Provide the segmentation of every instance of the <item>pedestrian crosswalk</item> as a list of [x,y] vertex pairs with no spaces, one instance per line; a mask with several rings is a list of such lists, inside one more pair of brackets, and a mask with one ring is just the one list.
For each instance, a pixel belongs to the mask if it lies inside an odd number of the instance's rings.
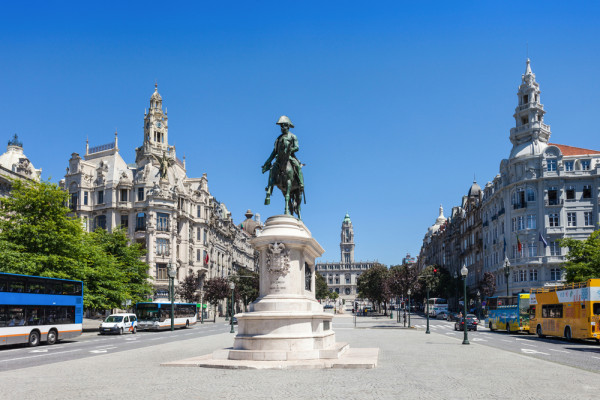
[[[429,326],[430,330],[452,330],[456,329],[454,323],[445,323],[441,324],[430,324]],[[428,325],[424,324],[415,324],[413,325],[415,328],[422,329],[426,329]],[[489,331],[489,328],[485,327],[481,325],[477,327],[478,331]]]

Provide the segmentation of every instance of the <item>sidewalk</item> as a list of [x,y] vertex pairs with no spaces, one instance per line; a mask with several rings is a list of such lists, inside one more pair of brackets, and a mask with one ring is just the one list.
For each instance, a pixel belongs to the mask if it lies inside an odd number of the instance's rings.
[[[109,353],[77,360],[0,373],[0,379],[3,383],[2,398],[7,400],[37,398],[42,390],[46,399],[108,398],[122,396],[125,387],[130,395],[147,399],[162,399],[169,397],[192,399],[305,399],[309,398],[330,399],[504,399],[563,399],[567,398],[588,399],[596,398],[600,387],[599,374],[473,343],[467,346],[459,339],[434,333],[427,335],[417,329],[355,329],[346,325],[350,320],[343,318],[344,327],[336,328],[336,341],[349,343],[353,348],[380,347],[378,368],[367,370],[231,370],[196,368],[177,368],[159,367],[162,363],[210,353],[214,350],[232,346],[234,334],[221,334],[115,353]],[[375,319],[373,325],[392,326]]]

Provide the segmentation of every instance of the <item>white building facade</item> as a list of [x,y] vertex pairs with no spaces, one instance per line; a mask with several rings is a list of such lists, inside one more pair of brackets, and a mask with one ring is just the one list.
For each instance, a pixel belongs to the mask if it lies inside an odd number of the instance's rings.
[[325,278],[329,290],[339,294],[339,299],[344,300],[347,305],[351,305],[354,300],[358,298],[357,278],[364,272],[373,266],[376,263],[372,261],[354,261],[354,254],[355,245],[354,240],[354,232],[352,223],[347,213],[342,223],[341,232],[340,250],[341,254],[341,262],[322,262],[316,264],[315,270]]
[[168,298],[168,270],[169,264],[177,270],[176,283],[191,273],[198,279],[198,286],[200,291],[205,280],[214,277],[227,277],[241,266],[255,271],[257,263],[249,240],[251,236],[235,225],[227,208],[210,194],[206,174],[199,178],[189,178],[186,173],[186,162],[177,157],[175,146],[169,145],[168,117],[162,106],[162,99],[155,84],[155,90],[150,99],[150,109],[145,113],[142,146],[136,148],[136,158],[134,163],[126,163],[119,152],[117,132],[112,143],[91,148],[87,143],[84,158],[74,152],[69,162],[68,170],[62,183],[70,195],[72,211],[81,219],[86,232],[101,228],[111,231],[116,228],[124,228],[131,239],[141,244],[147,251],[146,259],[155,289],[154,298]]
[[506,294],[507,282],[505,266],[505,257],[509,260],[508,290],[511,294],[527,292],[532,288],[561,284],[564,275],[560,265],[565,262],[566,249],[561,249],[556,240],[565,237],[585,240],[599,225],[600,151],[550,143],[550,126],[544,123],[544,108],[541,102],[539,85],[527,59],[526,70],[518,91],[518,102],[514,116],[517,125],[510,131],[511,150],[509,158],[501,161],[499,174],[484,186],[483,193],[482,222],[484,271],[493,273],[496,277],[496,295]]
[[11,189],[11,180],[20,179],[26,179],[38,181],[40,180],[42,169],[36,169],[28,158],[24,153],[23,144],[15,133],[13,138],[9,140],[6,152],[0,155],[0,197],[8,196]]

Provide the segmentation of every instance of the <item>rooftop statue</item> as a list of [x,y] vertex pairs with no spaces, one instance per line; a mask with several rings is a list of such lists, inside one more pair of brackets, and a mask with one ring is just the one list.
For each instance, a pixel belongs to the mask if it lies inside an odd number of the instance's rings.
[[281,116],[276,124],[280,125],[281,133],[275,141],[274,148],[268,159],[262,167],[262,173],[269,171],[268,185],[266,191],[265,205],[269,205],[272,192],[274,186],[278,187],[282,192],[285,198],[285,215],[297,215],[301,220],[300,209],[300,204],[303,197],[305,202],[302,168],[303,164],[296,158],[295,154],[299,149],[297,137],[288,129],[295,127],[287,116]]

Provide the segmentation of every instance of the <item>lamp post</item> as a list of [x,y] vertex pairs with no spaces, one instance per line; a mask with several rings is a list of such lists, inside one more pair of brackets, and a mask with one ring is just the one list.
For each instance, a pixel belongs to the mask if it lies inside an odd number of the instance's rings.
[[469,345],[468,337],[467,320],[467,290],[466,279],[468,274],[468,270],[466,266],[463,263],[463,267],[461,269],[461,274],[463,278],[464,284],[464,303],[463,301],[464,309],[463,319],[464,329],[464,339],[462,344],[465,345]]
[[504,265],[504,271],[506,279],[506,282],[507,296],[509,296],[509,285],[510,267],[510,263],[507,256],[505,256]]
[[234,321],[233,314],[234,316],[234,294],[235,284],[232,280],[229,285],[232,294],[231,295],[231,317],[230,321],[231,325],[230,333],[234,333],[234,329],[233,325]]
[[456,301],[456,305],[457,305],[456,309],[458,312],[459,308],[459,301],[458,290],[459,278],[456,269],[453,276],[455,280],[454,284],[455,286],[455,291],[456,297],[455,295]]
[[430,317],[429,312],[429,283],[426,284],[427,302],[426,312],[427,324],[427,328],[425,333],[430,335],[429,322]]
[[204,305],[203,304],[203,292],[201,292],[201,311],[200,309],[201,317],[201,324],[203,324]]
[[410,301],[411,289],[408,289],[407,293],[408,295],[408,325],[410,329],[410,311],[411,313]]
[[480,298],[480,294],[481,296],[479,289],[477,292],[477,313],[478,319],[481,319],[481,310],[480,303],[481,305]]
[[171,331],[174,331],[174,279],[176,275],[176,272],[171,263],[172,262],[169,262],[168,267],[169,289],[169,294],[171,305],[171,319],[170,317],[171,323]]

